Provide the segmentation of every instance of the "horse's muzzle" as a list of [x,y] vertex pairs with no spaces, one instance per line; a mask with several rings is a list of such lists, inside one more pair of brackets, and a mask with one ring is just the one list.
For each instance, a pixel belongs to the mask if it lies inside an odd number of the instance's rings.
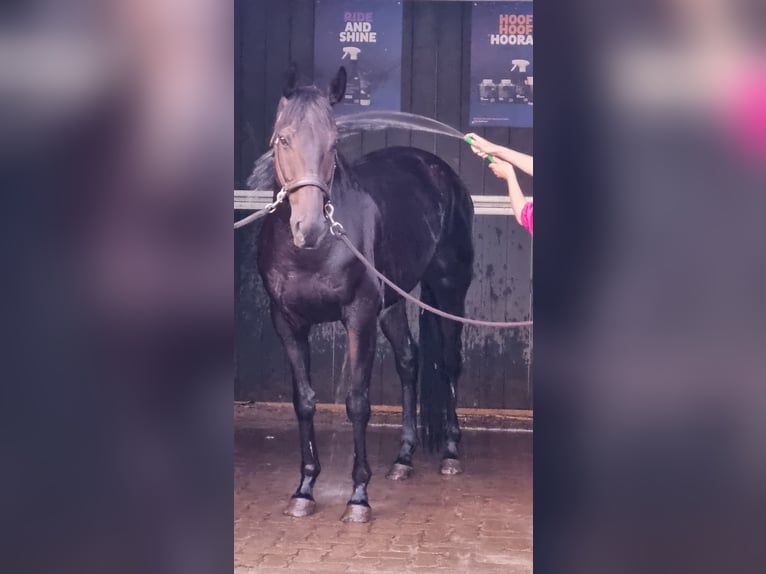
[[324,213],[325,194],[324,189],[305,180],[305,183],[292,191],[288,196],[291,209],[290,225],[295,247],[308,249],[315,248],[324,236],[328,229],[328,225]]
[[326,221],[322,220],[319,224],[300,221],[296,222],[292,227],[293,240],[296,247],[306,249],[311,249],[316,248],[327,232],[328,228]]

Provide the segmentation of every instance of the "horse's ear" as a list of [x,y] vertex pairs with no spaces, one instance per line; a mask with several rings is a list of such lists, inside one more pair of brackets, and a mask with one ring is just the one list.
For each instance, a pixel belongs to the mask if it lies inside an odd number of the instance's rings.
[[338,72],[331,82],[329,97],[331,105],[333,105],[343,100],[345,94],[347,79],[347,75],[345,67],[341,66],[338,71]]
[[298,71],[297,66],[295,62],[291,62],[286,72],[285,76],[285,80],[283,88],[283,94],[285,98],[290,98],[296,90],[298,82]]

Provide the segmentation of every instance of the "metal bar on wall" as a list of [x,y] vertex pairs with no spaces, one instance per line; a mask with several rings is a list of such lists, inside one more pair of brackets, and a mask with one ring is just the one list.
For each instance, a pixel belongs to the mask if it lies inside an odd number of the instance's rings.
[[[508,196],[494,195],[473,195],[474,211],[476,215],[514,215]],[[263,209],[265,206],[273,201],[274,192],[269,190],[234,190],[234,210],[256,210]],[[533,200],[530,196],[529,200]]]
[[[418,3],[433,2],[437,2],[441,3],[448,2],[461,2],[465,3],[488,2],[495,2],[499,0],[403,0],[406,2]],[[534,0],[512,0],[515,1],[527,2],[531,2]]]

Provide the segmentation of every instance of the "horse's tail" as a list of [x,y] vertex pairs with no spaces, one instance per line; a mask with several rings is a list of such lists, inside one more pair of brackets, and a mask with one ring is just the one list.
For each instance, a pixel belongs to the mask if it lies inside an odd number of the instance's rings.
[[[450,385],[444,366],[443,340],[439,317],[429,312],[421,310],[419,318],[419,371],[420,391],[419,395],[420,407],[420,427],[422,444],[427,445],[430,452],[442,449],[445,442],[447,426],[447,410],[449,406]],[[435,295],[424,281],[421,285],[421,301],[432,306],[436,306]]]

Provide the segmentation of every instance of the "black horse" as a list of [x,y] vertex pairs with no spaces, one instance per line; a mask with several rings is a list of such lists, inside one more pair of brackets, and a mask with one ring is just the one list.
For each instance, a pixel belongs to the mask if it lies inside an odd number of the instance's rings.
[[461,369],[461,324],[424,313],[420,315],[419,345],[415,344],[409,330],[404,300],[372,276],[343,243],[331,234],[325,210],[330,202],[350,241],[383,273],[407,291],[421,283],[421,300],[448,312],[463,315],[465,297],[472,279],[472,201],[463,183],[449,166],[435,155],[415,148],[399,147],[375,151],[350,166],[336,150],[337,131],[331,106],[344,98],[347,72],[341,67],[326,94],[314,86],[298,86],[295,68],[291,66],[278,108],[271,144],[273,153],[261,157],[248,183],[254,189],[285,189],[288,199],[264,220],[257,247],[259,270],[270,298],[273,324],[284,345],[293,375],[293,402],[300,429],[301,455],[301,482],[285,512],[296,517],[311,514],[315,508],[312,491],[321,469],[313,426],[316,398],[310,382],[309,335],[311,325],[340,320],[348,333],[348,348],[344,370],[350,386],[345,404],[354,434],[353,492],[342,520],[365,522],[371,517],[367,488],[371,475],[366,453],[366,428],[370,417],[369,382],[374,359],[378,321],[393,349],[403,391],[402,443],[388,478],[407,479],[412,471],[412,458],[418,441],[416,405],[417,381],[420,377],[420,404],[424,438],[432,449],[443,449],[441,473],[455,474],[461,471],[458,455],[460,432],[456,412],[456,388]]

